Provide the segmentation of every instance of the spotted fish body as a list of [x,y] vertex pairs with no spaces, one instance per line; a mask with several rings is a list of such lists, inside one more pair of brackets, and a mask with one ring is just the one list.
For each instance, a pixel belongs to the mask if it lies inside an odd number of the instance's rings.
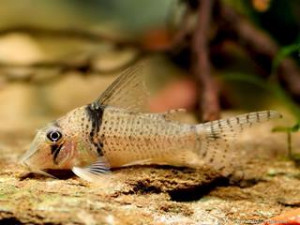
[[230,118],[201,124],[186,124],[173,119],[183,110],[173,110],[163,113],[149,113],[144,110],[147,97],[143,78],[140,73],[141,65],[127,70],[93,103],[73,110],[63,117],[51,123],[38,132],[28,152],[24,155],[22,162],[34,171],[40,171],[46,169],[72,169],[74,173],[85,179],[90,180],[91,175],[102,175],[112,168],[140,164],[160,164],[177,166],[198,167],[205,164],[226,174],[233,167],[235,152],[231,140],[234,136],[253,124],[263,122],[273,118],[282,117],[279,113],[272,111],[264,111],[251,113]]
[[278,113],[274,111],[266,111],[251,113],[227,119],[196,125],[185,124],[172,120],[166,119],[172,114],[177,114],[175,110],[165,113],[149,114],[129,112],[125,110],[113,107],[106,107],[103,111],[100,129],[94,135],[94,140],[95,146],[101,146],[100,156],[104,156],[112,167],[120,167],[139,163],[144,164],[164,164],[178,166],[198,167],[203,164],[210,165],[218,169],[227,169],[227,164],[233,163],[229,160],[230,156],[229,150],[231,146],[230,139],[238,132],[249,126],[258,122],[262,122],[274,117],[279,117]]
[[166,120],[163,114],[148,114],[128,112],[124,110],[112,107],[107,107],[104,111],[101,128],[98,134],[98,138],[103,145],[103,154],[114,168],[130,164],[133,162],[142,162],[145,164],[161,164],[182,165],[188,163],[187,154],[180,154],[188,149],[191,150],[195,149],[196,139],[195,131],[192,126],[173,121]]

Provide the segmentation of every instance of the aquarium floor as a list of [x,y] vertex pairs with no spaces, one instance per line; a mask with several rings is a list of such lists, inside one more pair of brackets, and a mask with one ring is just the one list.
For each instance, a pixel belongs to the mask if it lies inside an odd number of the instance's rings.
[[26,149],[32,138],[33,132],[19,131],[0,132],[0,224],[124,224],[255,224],[300,206],[300,171],[294,162],[284,159],[286,148],[285,135],[268,133],[271,125],[255,128],[241,139],[243,144],[238,150],[241,155],[241,166],[235,174],[229,178],[223,178],[216,173],[206,168],[196,170],[163,166],[132,167],[114,170],[112,175],[114,179],[110,181],[112,185],[91,184],[83,181],[69,172],[60,173],[56,174],[59,179],[30,174],[21,166],[17,164],[17,160]]

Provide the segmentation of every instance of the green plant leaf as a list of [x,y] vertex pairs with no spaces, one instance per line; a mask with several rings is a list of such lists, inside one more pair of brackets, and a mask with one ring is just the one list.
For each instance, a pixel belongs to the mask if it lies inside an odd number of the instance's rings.
[[287,46],[281,48],[273,60],[272,65],[272,74],[274,74],[274,73],[280,64],[282,60],[293,53],[298,51],[300,55],[300,43],[295,43],[297,44],[294,44]]

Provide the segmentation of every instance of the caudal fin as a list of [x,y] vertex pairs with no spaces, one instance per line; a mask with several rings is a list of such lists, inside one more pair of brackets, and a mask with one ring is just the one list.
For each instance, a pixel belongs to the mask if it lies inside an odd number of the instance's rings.
[[196,125],[196,131],[199,135],[200,138],[199,141],[198,153],[201,159],[208,165],[220,171],[225,175],[231,173],[237,163],[235,158],[236,154],[233,137],[234,138],[246,128],[250,127],[255,124],[261,123],[275,118],[280,118],[283,116],[281,114],[275,111],[271,111],[267,111],[253,112],[237,116]]

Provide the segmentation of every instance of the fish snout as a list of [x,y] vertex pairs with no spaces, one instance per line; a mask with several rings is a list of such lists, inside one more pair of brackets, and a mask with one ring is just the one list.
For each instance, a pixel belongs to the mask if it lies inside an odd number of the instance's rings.
[[19,164],[24,167],[25,167],[29,170],[31,170],[31,167],[30,166],[28,154],[25,153],[21,158],[19,161]]

